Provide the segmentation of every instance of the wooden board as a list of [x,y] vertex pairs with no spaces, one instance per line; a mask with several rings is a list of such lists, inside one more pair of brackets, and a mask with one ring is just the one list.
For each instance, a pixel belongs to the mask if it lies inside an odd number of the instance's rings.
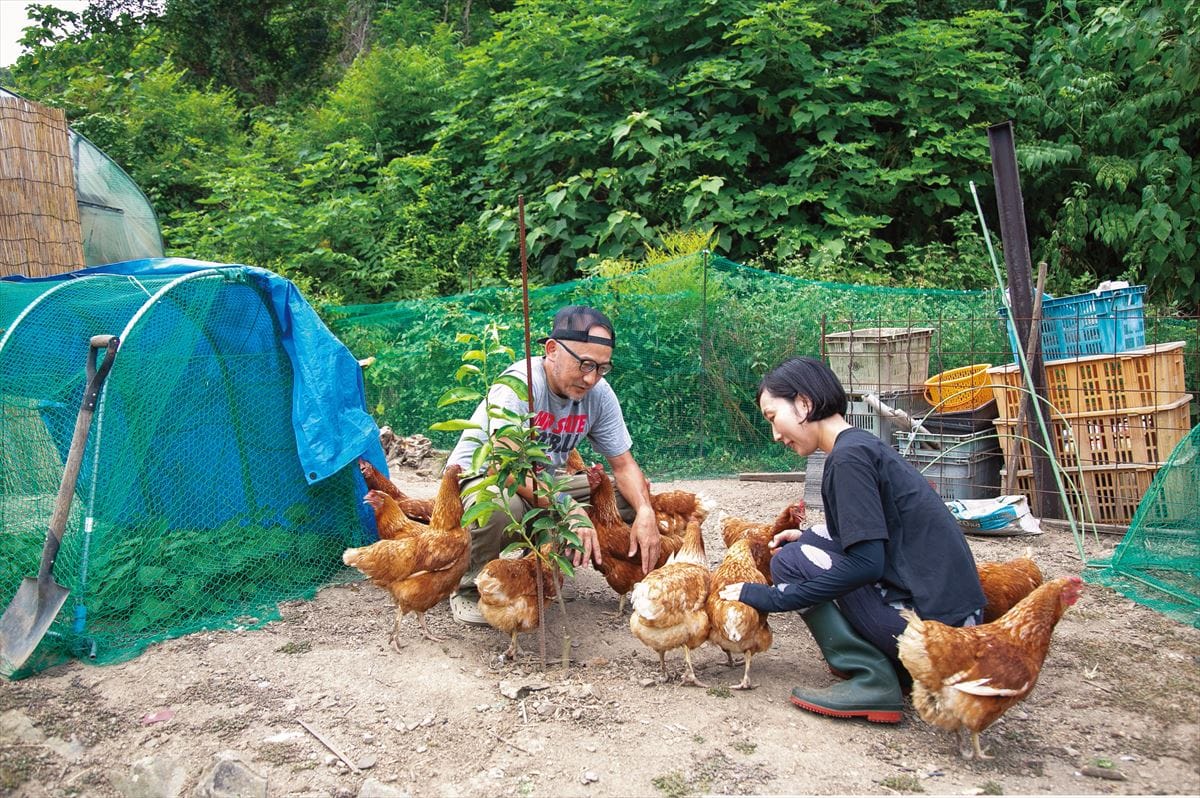
[[[1080,529],[1085,533],[1089,534],[1093,532],[1108,536],[1125,537],[1130,527],[1121,525],[1083,523],[1077,522]],[[1067,521],[1063,520],[1047,518],[1040,518],[1040,524],[1044,527],[1069,531],[1070,527]]]
[[747,472],[738,475],[738,480],[743,481],[782,482],[804,482],[805,478],[804,472]]

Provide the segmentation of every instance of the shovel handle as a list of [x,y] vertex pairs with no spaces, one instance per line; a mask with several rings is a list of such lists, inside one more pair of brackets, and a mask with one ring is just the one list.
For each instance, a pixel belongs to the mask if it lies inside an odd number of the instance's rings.
[[[74,493],[75,486],[85,450],[91,422],[99,393],[112,366],[120,342],[118,337],[110,335],[97,335],[90,339],[86,365],[87,381],[75,426],[62,478],[50,522],[38,575],[39,584],[49,580],[65,529]],[[107,350],[104,359],[97,368],[97,354],[100,349]]]
[[[89,344],[89,353],[87,361],[87,386],[84,393],[81,409],[85,408],[94,410],[100,390],[112,366],[120,342],[118,336],[108,335],[96,335],[91,338]],[[97,354],[102,348],[106,350],[104,359],[98,369],[96,364]]]

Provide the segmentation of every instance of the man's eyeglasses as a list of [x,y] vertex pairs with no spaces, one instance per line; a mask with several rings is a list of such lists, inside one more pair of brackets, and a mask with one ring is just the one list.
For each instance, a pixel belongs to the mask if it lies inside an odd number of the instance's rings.
[[612,371],[613,365],[609,363],[600,364],[595,361],[590,359],[582,358],[575,353],[560,340],[555,339],[557,344],[578,362],[580,371],[585,374],[597,371],[602,378]]

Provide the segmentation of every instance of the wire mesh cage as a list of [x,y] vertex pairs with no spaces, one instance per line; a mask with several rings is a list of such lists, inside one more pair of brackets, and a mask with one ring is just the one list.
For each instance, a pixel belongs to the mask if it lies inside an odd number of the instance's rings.
[[133,656],[153,642],[203,629],[264,623],[277,615],[277,602],[312,595],[318,587],[351,575],[341,562],[341,551],[374,539],[374,526],[361,506],[362,482],[353,460],[326,478],[311,481],[300,463],[292,410],[297,371],[285,345],[280,316],[263,282],[246,268],[198,269],[184,275],[134,277],[111,274],[29,283],[0,282],[0,297],[14,295],[26,303],[0,336],[0,601],[7,607],[22,579],[36,573],[84,386],[84,366],[91,334],[119,334],[121,345],[95,411],[53,577],[70,591],[69,600],[19,677],[72,656],[108,663]]

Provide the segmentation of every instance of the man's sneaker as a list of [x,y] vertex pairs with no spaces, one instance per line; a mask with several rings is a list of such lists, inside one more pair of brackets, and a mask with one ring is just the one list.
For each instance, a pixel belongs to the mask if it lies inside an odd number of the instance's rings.
[[452,615],[459,622],[471,625],[487,626],[487,622],[479,610],[477,599],[470,593],[456,593],[451,595],[449,599]]

